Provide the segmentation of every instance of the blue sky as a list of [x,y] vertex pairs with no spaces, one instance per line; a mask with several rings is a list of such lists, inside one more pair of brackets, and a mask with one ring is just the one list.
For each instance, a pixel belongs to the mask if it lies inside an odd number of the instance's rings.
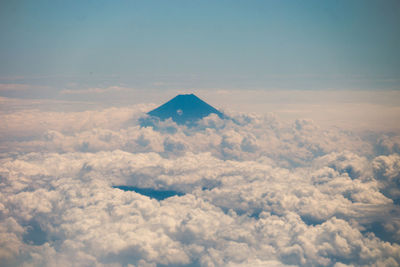
[[0,16],[0,77],[3,83],[25,83],[54,86],[109,86],[118,84],[138,88],[170,88],[314,89],[400,89],[400,2],[395,0],[379,1],[204,1],[41,1],[1,1]]

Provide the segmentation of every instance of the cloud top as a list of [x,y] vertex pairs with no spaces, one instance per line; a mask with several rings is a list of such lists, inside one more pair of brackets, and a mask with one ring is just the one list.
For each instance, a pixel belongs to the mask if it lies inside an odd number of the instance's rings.
[[[29,109],[0,114],[7,124],[0,129],[2,153],[0,159],[0,266],[270,266],[395,266],[400,264],[400,228],[399,187],[400,157],[398,153],[399,138],[380,135],[368,138],[335,128],[324,128],[309,120],[298,119],[292,123],[283,122],[276,116],[227,112],[234,120],[224,120],[214,114],[205,118],[195,127],[180,126],[170,120],[158,122],[152,127],[141,127],[140,122],[149,106],[135,106],[78,112],[53,112]],[[182,192],[182,194],[158,200],[136,192],[114,188],[120,185]]]

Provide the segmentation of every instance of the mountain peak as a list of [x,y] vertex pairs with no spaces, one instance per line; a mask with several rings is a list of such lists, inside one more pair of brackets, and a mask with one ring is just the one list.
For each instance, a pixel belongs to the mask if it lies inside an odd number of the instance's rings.
[[223,118],[224,116],[222,113],[193,94],[179,94],[172,99],[167,102],[159,107],[147,113],[152,116],[157,117],[161,120],[164,120],[170,118],[178,124],[191,124],[213,113],[217,114],[219,117]]

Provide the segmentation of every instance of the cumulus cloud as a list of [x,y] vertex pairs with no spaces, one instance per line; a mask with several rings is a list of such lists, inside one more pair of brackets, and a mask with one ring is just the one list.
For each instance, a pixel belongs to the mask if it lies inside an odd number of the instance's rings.
[[38,140],[40,137],[45,138],[55,132],[71,135],[78,133],[99,129],[118,129],[123,126],[128,124],[150,107],[147,105],[138,105],[133,107],[117,108],[110,108],[99,110],[87,110],[80,112],[66,112],[44,111],[37,109],[29,109],[17,110],[13,112],[0,112],[0,116],[2,123],[0,126],[0,137],[3,145],[8,141],[16,141],[15,146],[27,140]]
[[375,176],[381,184],[383,191],[390,197],[394,199],[400,199],[400,154],[392,154],[388,156],[382,156],[376,157],[372,163],[374,171]]
[[[204,119],[195,127],[178,126],[173,121],[155,122],[154,126],[142,127],[141,121],[150,105],[76,112],[53,112],[28,109],[0,114],[6,125],[0,128],[2,153],[0,159],[0,266],[395,266],[400,264],[400,228],[399,187],[400,157],[396,149],[396,138],[380,135],[373,140],[338,128],[324,128],[309,120],[299,119],[291,123],[283,122],[273,114],[262,115],[227,112],[232,120],[224,120],[212,115]],[[126,191],[113,187],[119,185],[180,192],[180,194],[161,200],[131,191]]]

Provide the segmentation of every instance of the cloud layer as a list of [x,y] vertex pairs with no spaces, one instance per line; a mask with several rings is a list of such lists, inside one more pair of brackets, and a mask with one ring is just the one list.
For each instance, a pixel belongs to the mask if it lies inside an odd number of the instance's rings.
[[[299,119],[291,123],[283,122],[272,114],[260,115],[227,112],[234,120],[224,120],[212,115],[202,120],[197,127],[190,128],[178,126],[171,121],[160,122],[152,127],[140,127],[140,121],[149,105],[78,112],[48,112],[41,110],[20,110],[1,114],[1,121],[7,122],[0,127],[2,153],[0,159],[0,266],[300,266],[396,266],[400,264],[400,209],[398,205],[400,197],[400,137],[375,134],[367,138],[335,128],[322,128],[312,121]],[[112,186],[124,185],[161,190],[174,190],[185,194],[158,201],[132,191],[123,191]]]

